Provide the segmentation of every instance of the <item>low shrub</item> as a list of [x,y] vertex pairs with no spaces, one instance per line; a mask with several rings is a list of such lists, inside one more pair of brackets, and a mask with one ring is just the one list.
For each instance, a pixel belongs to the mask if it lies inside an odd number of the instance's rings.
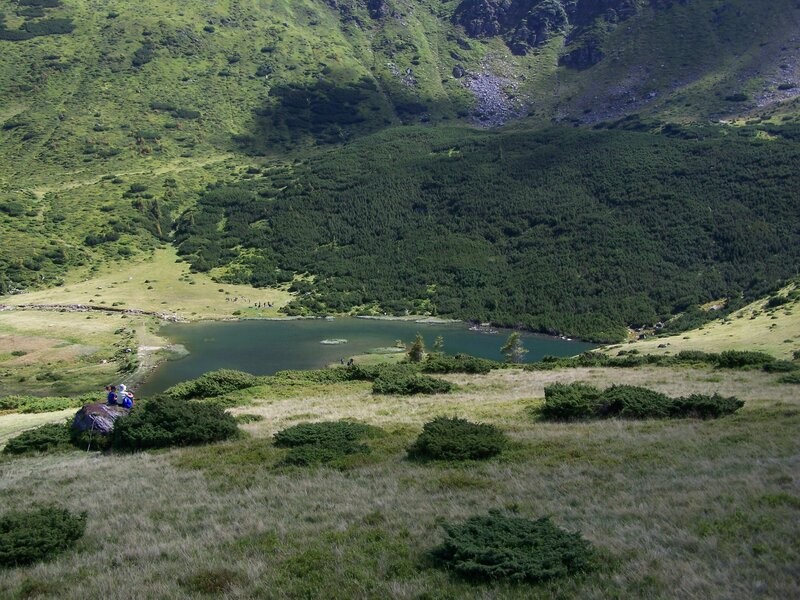
[[540,417],[549,420],[560,420],[564,421],[618,417],[633,419],[662,418],[715,418],[734,413],[743,406],[744,402],[734,397],[725,397],[715,394],[711,396],[696,394],[685,397],[671,398],[659,392],[636,386],[624,385],[610,387],[602,391],[582,383],[554,384],[545,388],[545,402],[539,410]]
[[281,462],[282,465],[299,466],[309,466],[323,464],[333,464],[353,455],[370,453],[369,447],[360,441],[365,438],[372,437],[380,433],[378,428],[364,424],[347,421],[334,421],[330,422],[302,423],[277,432],[274,436],[275,446],[290,448],[288,452]]
[[712,363],[716,363],[719,357],[719,355],[715,353],[708,353],[696,350],[684,350],[679,352],[675,355],[675,359],[679,362],[691,362]]
[[762,366],[777,359],[766,353],[754,351],[744,351],[728,350],[721,353],[717,359],[717,365],[721,368],[740,368],[750,366]]
[[476,460],[488,458],[500,454],[507,444],[507,439],[504,433],[495,426],[490,424],[475,423],[459,418],[438,417],[424,425],[423,430],[416,440],[408,449],[409,458],[420,460]]
[[179,400],[185,400],[193,398],[205,399],[220,396],[228,393],[258,385],[262,380],[258,377],[241,371],[225,369],[207,372],[196,379],[177,384],[168,389],[163,393],[161,397]]
[[453,389],[453,385],[447,381],[420,374],[385,370],[374,380],[372,390],[374,394],[387,394],[404,395],[427,394],[448,393]]
[[176,118],[192,120],[200,118],[201,114],[200,112],[195,110],[182,108],[178,108],[174,110],[173,115]]
[[789,298],[785,296],[776,296],[769,297],[763,308],[770,309],[779,307],[786,304],[790,302]]
[[171,112],[177,109],[172,103],[161,101],[151,101],[150,106],[151,110],[155,110],[167,112]]
[[745,102],[749,100],[749,96],[744,93],[738,92],[740,93],[734,93],[729,95],[725,97],[725,100],[729,102]]
[[556,526],[547,517],[536,520],[504,515],[494,510],[487,516],[474,516],[461,523],[444,525],[446,540],[430,553],[437,565],[468,579],[487,580],[505,580],[534,583],[574,575],[593,570],[597,565],[596,553],[589,542],[582,538],[579,533],[570,533]]
[[329,446],[336,445],[346,442],[352,442],[375,435],[380,431],[378,428],[360,423],[348,421],[330,421],[326,422],[301,423],[277,432],[273,437],[276,447],[294,447],[308,445],[318,445]]
[[600,396],[601,401],[600,416],[617,416],[634,419],[655,418],[664,418],[670,415],[671,400],[665,394],[637,386],[620,385],[610,387],[602,392]]
[[545,387],[545,401],[540,410],[541,416],[549,420],[562,420],[566,421],[585,418],[598,415],[600,407],[600,391],[596,388],[582,383],[564,384],[558,383]]
[[762,369],[767,372],[774,373],[788,373],[796,370],[800,370],[800,365],[792,361],[780,360],[774,360],[776,361],[769,362],[763,365]]
[[796,371],[782,376],[778,379],[780,383],[795,384],[800,384],[800,371]]
[[29,414],[59,411],[71,408],[78,408],[89,402],[95,401],[99,398],[95,395],[84,395],[73,397],[48,397],[26,396],[12,396],[0,397],[0,411],[11,411]]
[[458,373],[485,374],[490,372],[494,368],[499,368],[500,365],[494,361],[479,358],[463,354],[458,354],[454,356],[435,353],[437,354],[429,354],[422,366],[422,371],[426,373]]
[[71,438],[71,428],[69,424],[47,424],[32,430],[26,431],[8,441],[3,450],[3,454],[18,455],[37,453],[46,453],[74,449]]
[[71,547],[84,533],[87,515],[74,515],[67,510],[55,507],[43,507],[32,510],[8,512],[0,517],[0,567],[13,567],[27,565],[49,558]]
[[369,448],[364,444],[350,442],[337,446],[311,445],[292,447],[279,463],[283,466],[301,466],[334,465],[353,455],[364,454],[369,454]]
[[221,441],[235,437],[239,432],[236,419],[216,405],[166,398],[157,400],[143,401],[135,406],[127,417],[116,421],[110,440],[112,448],[131,451],[144,449],[194,445]]
[[744,401],[738,399],[734,397],[724,397],[718,394],[711,395],[693,394],[693,395],[672,399],[669,411],[669,416],[676,418],[699,418],[703,419],[718,418],[736,412],[744,405]]
[[283,382],[322,383],[334,383],[362,379],[357,367],[353,366],[345,368],[338,368],[307,370],[290,370],[280,371],[271,376],[271,379]]

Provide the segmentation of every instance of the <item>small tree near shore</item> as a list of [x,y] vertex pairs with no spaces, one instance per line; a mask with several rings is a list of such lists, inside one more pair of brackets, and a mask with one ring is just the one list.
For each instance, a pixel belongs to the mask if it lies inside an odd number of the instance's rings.
[[501,351],[505,357],[506,362],[513,363],[521,363],[528,352],[524,347],[521,340],[521,336],[519,332],[513,332],[507,339],[505,343],[501,348]]
[[408,359],[411,362],[421,362],[425,354],[425,350],[424,339],[418,332],[413,343],[410,347],[407,353]]

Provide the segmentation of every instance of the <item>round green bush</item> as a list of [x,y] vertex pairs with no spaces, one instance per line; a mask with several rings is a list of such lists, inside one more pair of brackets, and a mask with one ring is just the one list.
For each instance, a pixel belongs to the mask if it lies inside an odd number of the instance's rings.
[[722,352],[717,359],[717,365],[721,368],[729,368],[733,369],[751,366],[761,367],[765,364],[776,360],[775,357],[763,352],[755,351],[746,351],[728,350]]
[[194,401],[185,401],[167,398],[141,402],[135,406],[127,417],[117,420],[111,435],[111,447],[115,449],[130,450],[196,445],[221,441],[237,436],[239,432],[236,419],[218,406]]
[[600,391],[592,386],[580,383],[566,384],[555,383],[545,388],[545,401],[540,409],[540,413],[543,418],[550,420],[567,420],[583,419],[597,416],[600,406]]
[[602,392],[600,398],[601,405],[598,416],[618,416],[631,419],[664,418],[668,417],[670,413],[671,399],[664,394],[643,387],[626,385],[619,385],[608,388]]
[[775,361],[764,364],[762,368],[764,371],[772,373],[789,373],[800,369],[800,364],[793,361],[781,360],[775,360]]
[[443,525],[447,535],[444,543],[431,552],[436,564],[469,579],[490,580],[506,580],[534,583],[589,571],[596,567],[596,555],[590,543],[582,538],[580,534],[567,532],[554,525],[548,518],[542,518],[534,521],[493,511],[487,516],[474,516],[463,523]]
[[424,425],[423,430],[417,439],[408,449],[409,458],[423,460],[475,460],[488,458],[499,454],[506,447],[507,441],[506,435],[495,426],[490,424],[475,423],[459,418],[438,417]]
[[800,384],[800,371],[796,371],[782,376],[778,379],[780,383],[793,384]]
[[393,372],[388,370],[380,375],[374,380],[372,391],[376,394],[409,395],[447,393],[453,389],[453,385],[448,381],[414,373]]
[[74,449],[71,438],[71,429],[69,424],[47,424],[32,430],[26,431],[8,441],[3,450],[4,454],[20,455],[24,454],[53,452]]
[[290,448],[288,452],[280,463],[284,465],[299,466],[339,463],[343,466],[346,458],[353,455],[370,453],[369,447],[359,441],[376,435],[380,432],[378,428],[364,424],[347,421],[334,421],[330,422],[302,423],[277,432],[274,436],[275,446]]
[[222,369],[208,372],[195,379],[179,383],[166,390],[161,396],[177,400],[200,399],[217,397],[235,391],[255,386],[259,384],[261,378],[245,372],[227,369]]
[[25,511],[12,511],[0,516],[0,567],[13,567],[27,565],[49,558],[71,547],[85,532],[86,515],[73,515],[68,510],[55,507],[43,507],[38,509]]
[[331,421],[327,422],[302,423],[290,427],[273,434],[275,445],[279,447],[293,447],[309,445],[334,446],[357,441],[366,437],[370,437],[378,432],[378,428],[365,424],[348,421]]
[[353,442],[346,442],[336,446],[316,445],[307,445],[292,447],[280,462],[281,465],[288,466],[301,466],[330,465],[341,462],[348,457],[357,454],[369,454],[369,447],[364,444]]
[[718,394],[708,395],[698,394],[694,394],[689,396],[676,398],[671,401],[670,416],[677,418],[699,418],[704,419],[717,418],[734,413],[744,405],[744,401],[740,400],[735,397],[725,397]]
[[422,366],[423,373],[456,373],[487,374],[494,368],[499,368],[501,364],[491,360],[479,358],[463,354],[459,354],[452,356],[439,353],[429,354]]

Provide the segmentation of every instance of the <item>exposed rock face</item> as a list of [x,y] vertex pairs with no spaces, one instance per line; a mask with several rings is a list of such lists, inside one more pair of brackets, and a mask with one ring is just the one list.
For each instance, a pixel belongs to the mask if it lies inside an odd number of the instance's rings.
[[109,435],[113,428],[116,419],[126,416],[129,412],[129,410],[117,405],[108,405],[103,402],[85,404],[76,414],[73,420],[72,427],[76,432],[87,432],[91,431],[103,435]]
[[[463,26],[468,35],[475,37],[502,36],[514,54],[526,54],[531,48],[544,43],[555,34],[572,30],[571,38],[573,42],[583,41],[585,31],[599,21],[612,24],[623,21],[637,14],[639,7],[645,0],[463,0],[454,13],[454,21]],[[600,60],[603,56],[596,44],[586,49],[580,48],[574,57],[564,62],[569,66],[578,65],[582,68]],[[651,0],[651,2],[664,3],[672,0]]]

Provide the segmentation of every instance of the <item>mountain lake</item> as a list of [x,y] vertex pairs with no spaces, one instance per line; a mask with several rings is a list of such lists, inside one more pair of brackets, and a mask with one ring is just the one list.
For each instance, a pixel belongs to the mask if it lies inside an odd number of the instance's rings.
[[[246,320],[230,322],[202,322],[187,324],[168,324],[159,333],[175,344],[182,345],[189,352],[185,357],[161,363],[138,389],[139,394],[145,396],[160,392],[179,382],[195,378],[208,371],[219,369],[235,369],[259,375],[269,375],[281,370],[322,368],[331,363],[346,363],[352,356],[393,347],[398,339],[409,345],[420,332],[429,351],[438,336],[442,336],[444,352],[452,354],[461,353],[497,360],[504,359],[499,349],[512,331],[492,328],[470,329],[470,325],[462,322],[450,323],[432,323],[402,320],[387,320],[352,318],[333,319],[269,320]],[[588,343],[524,332],[520,336],[527,351],[525,362],[536,361],[547,355],[572,356],[597,346]]]

